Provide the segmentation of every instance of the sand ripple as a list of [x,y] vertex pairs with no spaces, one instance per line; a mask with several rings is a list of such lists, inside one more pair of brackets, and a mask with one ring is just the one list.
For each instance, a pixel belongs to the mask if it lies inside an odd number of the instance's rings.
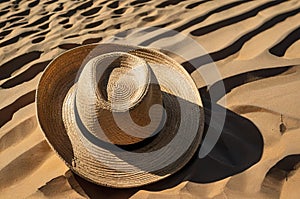
[[[65,198],[104,197],[109,195],[113,198],[235,198],[295,198],[300,195],[299,188],[300,136],[300,91],[300,35],[300,2],[296,0],[288,1],[238,1],[228,0],[219,2],[194,0],[184,1],[175,0],[153,1],[139,0],[109,1],[29,0],[2,0],[0,4],[0,167],[0,198],[42,198],[46,197]],[[224,175],[221,180],[213,178],[207,183],[203,184],[203,173],[197,171],[197,167],[193,167],[183,176],[178,175],[157,185],[136,189],[122,190],[112,189],[94,185],[72,174],[50,148],[44,139],[37,124],[34,105],[35,91],[39,77],[49,62],[60,53],[84,44],[97,43],[125,30],[144,26],[165,27],[189,34],[205,48],[220,70],[226,89],[226,96],[217,96],[220,101],[226,97],[227,101],[226,109],[229,115],[224,135],[207,162],[213,160],[232,170],[229,176]],[[230,151],[233,137],[240,140],[248,151],[257,151],[260,146],[247,139],[247,133],[254,131],[262,135],[263,149],[252,161],[236,161],[236,153]],[[197,69],[191,68],[188,62],[182,63],[195,80],[204,99],[209,100],[207,87],[197,75]],[[167,34],[147,38],[142,44],[150,44],[162,38],[172,41]],[[200,63],[199,68],[211,62],[207,54],[193,58]],[[245,164],[255,164],[245,170]],[[243,129],[243,125],[249,129],[253,127],[253,131]],[[205,104],[205,108],[209,110],[209,104]],[[244,133],[245,137],[238,135]]]

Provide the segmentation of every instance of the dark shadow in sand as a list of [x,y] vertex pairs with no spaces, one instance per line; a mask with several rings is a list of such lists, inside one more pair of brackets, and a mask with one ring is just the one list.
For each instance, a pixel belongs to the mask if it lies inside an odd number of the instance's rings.
[[[91,198],[98,198],[102,195],[108,195],[112,198],[128,198],[139,190],[158,191],[174,187],[184,181],[189,181],[199,183],[208,183],[223,179],[243,171],[260,160],[263,149],[263,139],[257,127],[249,120],[236,114],[229,110],[226,110],[227,115],[225,120],[225,124],[221,135],[216,145],[210,153],[204,159],[199,159],[197,151],[192,159],[183,169],[171,176],[161,181],[141,187],[132,189],[117,189],[100,186],[89,182],[74,174],[74,177],[82,190]],[[210,100],[206,99],[203,100],[205,113],[205,132],[207,129],[211,113],[210,106],[211,108]]]
[[80,177],[73,173],[71,173],[71,177],[67,178],[69,183],[74,190],[81,195],[86,197],[87,196],[92,199],[100,198],[121,199],[125,199],[129,198],[133,195],[139,190],[141,190],[139,188],[121,189],[106,187],[94,184]]
[[[81,188],[77,192],[83,192],[91,198],[97,198],[108,195],[112,198],[128,198],[140,190],[158,191],[171,188],[179,184],[184,181],[188,181],[198,183],[208,183],[220,180],[239,173],[247,169],[260,160],[263,150],[263,138],[257,127],[249,120],[231,111],[226,109],[226,117],[224,127],[221,136],[213,149],[205,158],[201,159],[198,158],[198,151],[193,157],[189,163],[182,169],[178,172],[163,180],[152,184],[137,188],[125,189],[117,189],[96,185],[83,179],[77,175],[73,174],[76,184],[78,185],[73,187],[75,190]],[[293,66],[286,66],[273,69],[263,69],[245,73],[224,79],[225,90],[226,94],[234,88],[243,84],[272,76],[278,75],[290,69]],[[211,114],[211,103],[215,103],[210,100],[206,87],[199,89],[202,98],[205,114],[205,118],[204,137],[207,130]],[[214,84],[211,88],[209,89],[214,89]],[[223,96],[219,96],[217,99],[221,98]],[[224,109],[224,108],[219,106],[219,108]]]
[[[220,180],[239,173],[245,170],[260,160],[263,150],[263,138],[257,127],[249,120],[229,110],[226,110],[226,117],[224,127],[221,135],[217,143],[211,152],[204,159],[199,159],[197,152],[186,166],[178,172],[171,176],[163,180],[143,187],[127,189],[118,189],[101,186],[89,182],[74,174],[71,175],[73,179],[71,185],[78,193],[87,195],[91,198],[97,198],[108,195],[112,198],[128,198],[134,194],[139,190],[143,190],[158,191],[174,187],[184,181],[188,181],[198,183],[208,183]],[[271,69],[263,69],[245,73],[224,79],[225,91],[227,93],[234,88],[243,84],[272,76],[278,75],[290,69],[293,66],[287,66]],[[203,103],[205,114],[205,120],[204,137],[208,127],[211,114],[211,103],[216,103],[211,101],[206,87],[199,89]],[[214,89],[215,85],[211,85],[210,89]],[[218,106],[220,110],[225,108]],[[222,98],[221,94],[217,99]]]
[[[248,2],[250,1],[237,1],[235,2],[231,2],[222,6],[216,8],[210,11],[203,15],[199,16],[196,18],[174,29],[176,31],[168,31],[164,33],[155,36],[141,43],[142,46],[147,46],[154,42],[163,38],[170,37],[174,36],[177,32],[181,32],[195,25],[200,23],[205,20],[209,17],[214,14],[219,13],[232,8]],[[228,19],[223,20],[219,22],[214,23],[195,30],[190,33],[194,35],[194,36],[198,36],[203,35],[203,32],[208,33],[209,33],[216,30],[239,22],[248,18],[253,17],[259,12],[270,7],[275,6],[285,1],[279,0],[281,1],[276,1],[268,2],[240,15],[235,16]],[[205,3],[208,1],[202,1],[195,4],[191,4],[190,7],[197,6],[203,3]]]
[[277,173],[283,173],[284,178],[286,178],[286,182],[287,181],[290,174],[291,174],[298,169],[299,169],[300,165],[300,155],[290,155],[285,157],[278,162],[270,169],[266,175],[266,176],[273,175]]
[[0,110],[0,128],[5,125],[5,124],[11,120],[15,112],[24,107],[34,102],[35,100],[35,90],[32,91],[23,95],[17,99],[12,103],[1,109]]
[[31,51],[33,52],[26,53],[14,58],[0,66],[0,80],[2,80],[6,78],[9,78],[12,74],[14,72],[21,68],[25,65],[39,58],[42,53],[41,51]]
[[29,24],[25,26],[24,27],[24,28],[36,26],[49,20],[49,19],[52,14],[47,14],[49,15],[44,16]]
[[[200,23],[206,19],[210,16],[216,13],[221,12],[244,3],[247,3],[244,1],[239,1],[231,3],[230,3],[212,10],[207,13],[196,18],[174,29],[176,31],[171,30],[155,36],[145,41],[140,44],[142,46],[148,46],[156,41],[164,38],[171,37],[175,35],[179,32],[181,32],[199,23]],[[201,1],[201,4],[207,2],[205,1]],[[192,3],[191,6],[193,6]],[[199,3],[198,5],[200,5]]]
[[[210,90],[216,89],[221,86],[224,85],[226,94],[230,92],[233,89],[244,84],[256,81],[260,79],[266,78],[282,74],[283,73],[295,66],[292,65],[290,66],[284,66],[273,68],[260,69],[238,74],[221,80],[213,84],[210,88]],[[206,87],[204,87],[199,89],[200,94],[201,92],[201,97],[209,99],[209,92],[208,92]],[[219,95],[218,96],[214,96],[214,100],[218,101],[219,99],[223,97],[224,93],[219,93]]]
[[[188,181],[200,183],[208,183],[223,179],[241,172],[248,168],[260,160],[263,149],[263,139],[257,127],[249,120],[231,111],[226,109],[226,115],[225,124],[221,135],[216,145],[210,153],[205,158],[201,159],[198,158],[198,153],[196,153],[190,162],[181,170],[175,174],[159,182],[136,189],[117,189],[107,188],[89,183],[79,177],[76,177],[78,183],[82,185],[82,189],[86,190],[87,194],[93,195],[97,189],[99,194],[106,190],[116,194],[121,193],[132,194],[136,191],[142,189],[156,191],[174,187],[183,181]],[[286,66],[282,67],[269,69],[263,69],[240,74],[223,80],[225,87],[225,92],[228,93],[234,88],[247,83],[272,76],[278,75],[292,68],[292,66]],[[210,101],[209,94],[205,86],[204,88],[199,89],[203,102],[205,114],[205,122],[204,137],[208,127],[211,114],[211,103],[215,103]],[[209,89],[214,89],[219,82],[213,85]],[[219,99],[223,96],[219,96],[215,99]],[[221,110],[225,108],[223,108],[217,105]]]
[[101,9],[102,9],[101,5],[100,7],[95,7],[88,10],[82,13],[81,14],[81,15],[86,16],[94,15],[95,14],[99,12],[100,10]]
[[3,88],[8,89],[6,88],[11,88],[15,86],[19,85],[25,82],[29,81],[38,75],[39,73],[43,71],[50,62],[51,61],[43,61],[45,62],[41,62],[34,64],[29,68],[20,74],[4,82],[0,87]]
[[80,10],[84,10],[85,9],[93,6],[93,1],[88,1],[80,5],[73,9],[67,11],[66,13],[58,15],[58,17],[70,18],[72,16],[78,11]]
[[34,30],[29,30],[31,31],[27,31],[20,34],[12,38],[7,40],[0,43],[0,47],[2,47],[10,45],[17,42],[17,40],[18,42],[20,38],[24,38],[32,34],[39,32],[40,31]]
[[187,9],[192,9],[198,6],[207,2],[210,2],[210,0],[204,0],[200,1],[190,4],[185,7]]
[[[140,190],[158,191],[174,187],[184,181],[188,181],[198,183],[208,183],[220,180],[239,173],[248,168],[260,160],[263,150],[263,138],[256,126],[249,120],[229,110],[226,110],[226,117],[224,127],[221,135],[217,143],[213,149],[205,158],[199,160],[197,152],[188,164],[178,172],[171,176],[163,180],[143,187],[127,189],[118,189],[101,186],[91,183],[76,175],[71,173],[72,178],[69,182],[75,191],[83,195],[87,195],[91,198],[97,198],[108,195],[112,198],[128,198]],[[247,83],[272,76],[278,75],[292,68],[292,66],[286,66],[272,69],[264,69],[248,72],[224,79],[225,90],[226,94],[234,88]],[[211,114],[211,103],[216,103],[211,101],[206,87],[199,89],[203,103],[205,114],[205,120],[204,137],[208,127]],[[215,85],[211,85],[210,89],[214,89]],[[219,106],[220,110],[225,108]],[[219,96],[217,99],[221,98],[223,96]]]
[[39,4],[40,0],[34,0],[36,1],[32,1],[32,2],[28,4],[29,9],[30,8],[34,7]]
[[46,23],[42,25],[41,25],[37,27],[43,30],[45,30],[49,28],[49,26],[50,22],[49,22],[47,23]]
[[[250,39],[264,31],[265,31],[271,28],[277,24],[285,20],[290,17],[294,16],[300,12],[300,8],[299,8],[280,14],[268,20],[258,27],[244,35],[239,38],[231,44],[228,46],[220,50],[207,54],[201,56],[188,61],[182,64],[189,73],[191,73],[197,69],[198,68],[206,64],[212,63],[214,61],[218,61],[226,58],[238,52],[246,42],[250,40]],[[196,68],[194,67],[192,66],[196,66]]]
[[282,57],[290,46],[294,43],[300,39],[300,27],[298,27],[290,33],[282,40],[277,44],[270,49],[269,50],[270,53],[277,56]]
[[[271,7],[277,6],[277,5],[286,2],[283,0],[280,0],[276,1],[271,1],[258,6],[250,10],[239,15],[234,16],[227,19],[224,19],[222,20],[208,25],[197,29],[191,32],[192,35],[197,36],[201,36],[212,32],[217,30],[245,20],[256,16],[259,12],[267,9]],[[243,2],[245,3],[245,1],[242,1]],[[241,1],[237,1],[240,2],[242,2]]]
[[[275,193],[279,199],[281,192],[281,191],[284,185],[284,181],[288,181],[290,177],[294,175],[297,169],[299,169],[300,163],[300,155],[289,155],[282,159],[268,171],[262,184],[262,188],[267,188],[274,193],[275,196]],[[270,186],[270,183],[272,183],[272,186]]]

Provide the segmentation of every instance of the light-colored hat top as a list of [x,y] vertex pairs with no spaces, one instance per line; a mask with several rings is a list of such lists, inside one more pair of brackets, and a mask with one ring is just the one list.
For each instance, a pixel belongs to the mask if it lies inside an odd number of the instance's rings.
[[[76,88],[76,106],[83,122],[90,132],[99,139],[119,145],[127,145],[139,142],[157,132],[159,127],[163,121],[162,91],[149,65],[143,59],[131,54],[123,52],[115,52],[97,56],[89,61],[84,67],[80,74]],[[152,110],[151,119],[147,113],[153,105],[155,105],[155,111]],[[94,122],[95,118],[99,119]],[[119,122],[116,124],[116,119]]]

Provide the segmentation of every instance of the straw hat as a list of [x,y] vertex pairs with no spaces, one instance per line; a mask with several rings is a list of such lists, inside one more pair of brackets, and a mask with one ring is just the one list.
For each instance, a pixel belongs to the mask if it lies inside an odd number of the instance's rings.
[[200,144],[204,123],[204,115],[200,95],[192,79],[182,66],[169,57],[157,50],[145,48],[113,44],[98,44],[81,46],[65,52],[54,59],[48,66],[41,77],[38,87],[36,96],[38,120],[48,142],[73,172],[90,181],[101,185],[120,188],[141,186],[160,180],[174,173],[183,167],[191,158]]

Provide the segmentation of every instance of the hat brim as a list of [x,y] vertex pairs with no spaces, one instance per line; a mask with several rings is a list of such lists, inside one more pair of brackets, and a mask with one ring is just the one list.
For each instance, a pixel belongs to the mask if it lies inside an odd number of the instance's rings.
[[[86,179],[97,184],[113,187],[125,188],[126,187],[136,187],[155,182],[168,176],[174,173],[183,167],[191,158],[197,149],[200,143],[204,126],[204,116],[201,99],[198,91],[192,79],[182,66],[176,63],[170,58],[158,52],[156,56],[160,59],[167,59],[170,63],[170,67],[166,66],[164,70],[153,68],[158,82],[163,81],[165,86],[162,89],[164,96],[164,107],[169,114],[169,122],[181,125],[177,129],[178,132],[173,132],[172,128],[166,127],[152,141],[139,151],[109,150],[104,143],[93,143],[92,139],[82,131],[76,117],[76,109],[74,103],[74,92],[72,91],[76,86],[76,78],[81,69],[88,61],[94,57],[102,54],[116,51],[127,52],[137,48],[122,45],[112,44],[100,44],[96,45],[87,45],[75,48],[64,53],[59,56],[52,61],[45,70],[40,80],[36,95],[37,113],[40,125],[50,145],[65,162],[70,169],[77,174]],[[180,81],[168,76],[168,70],[177,71]],[[145,54],[144,58],[154,62],[153,58],[147,58],[147,52],[142,52]],[[176,103],[184,107],[173,107]],[[67,127],[64,121],[68,122]],[[169,159],[170,164],[167,164]]]

